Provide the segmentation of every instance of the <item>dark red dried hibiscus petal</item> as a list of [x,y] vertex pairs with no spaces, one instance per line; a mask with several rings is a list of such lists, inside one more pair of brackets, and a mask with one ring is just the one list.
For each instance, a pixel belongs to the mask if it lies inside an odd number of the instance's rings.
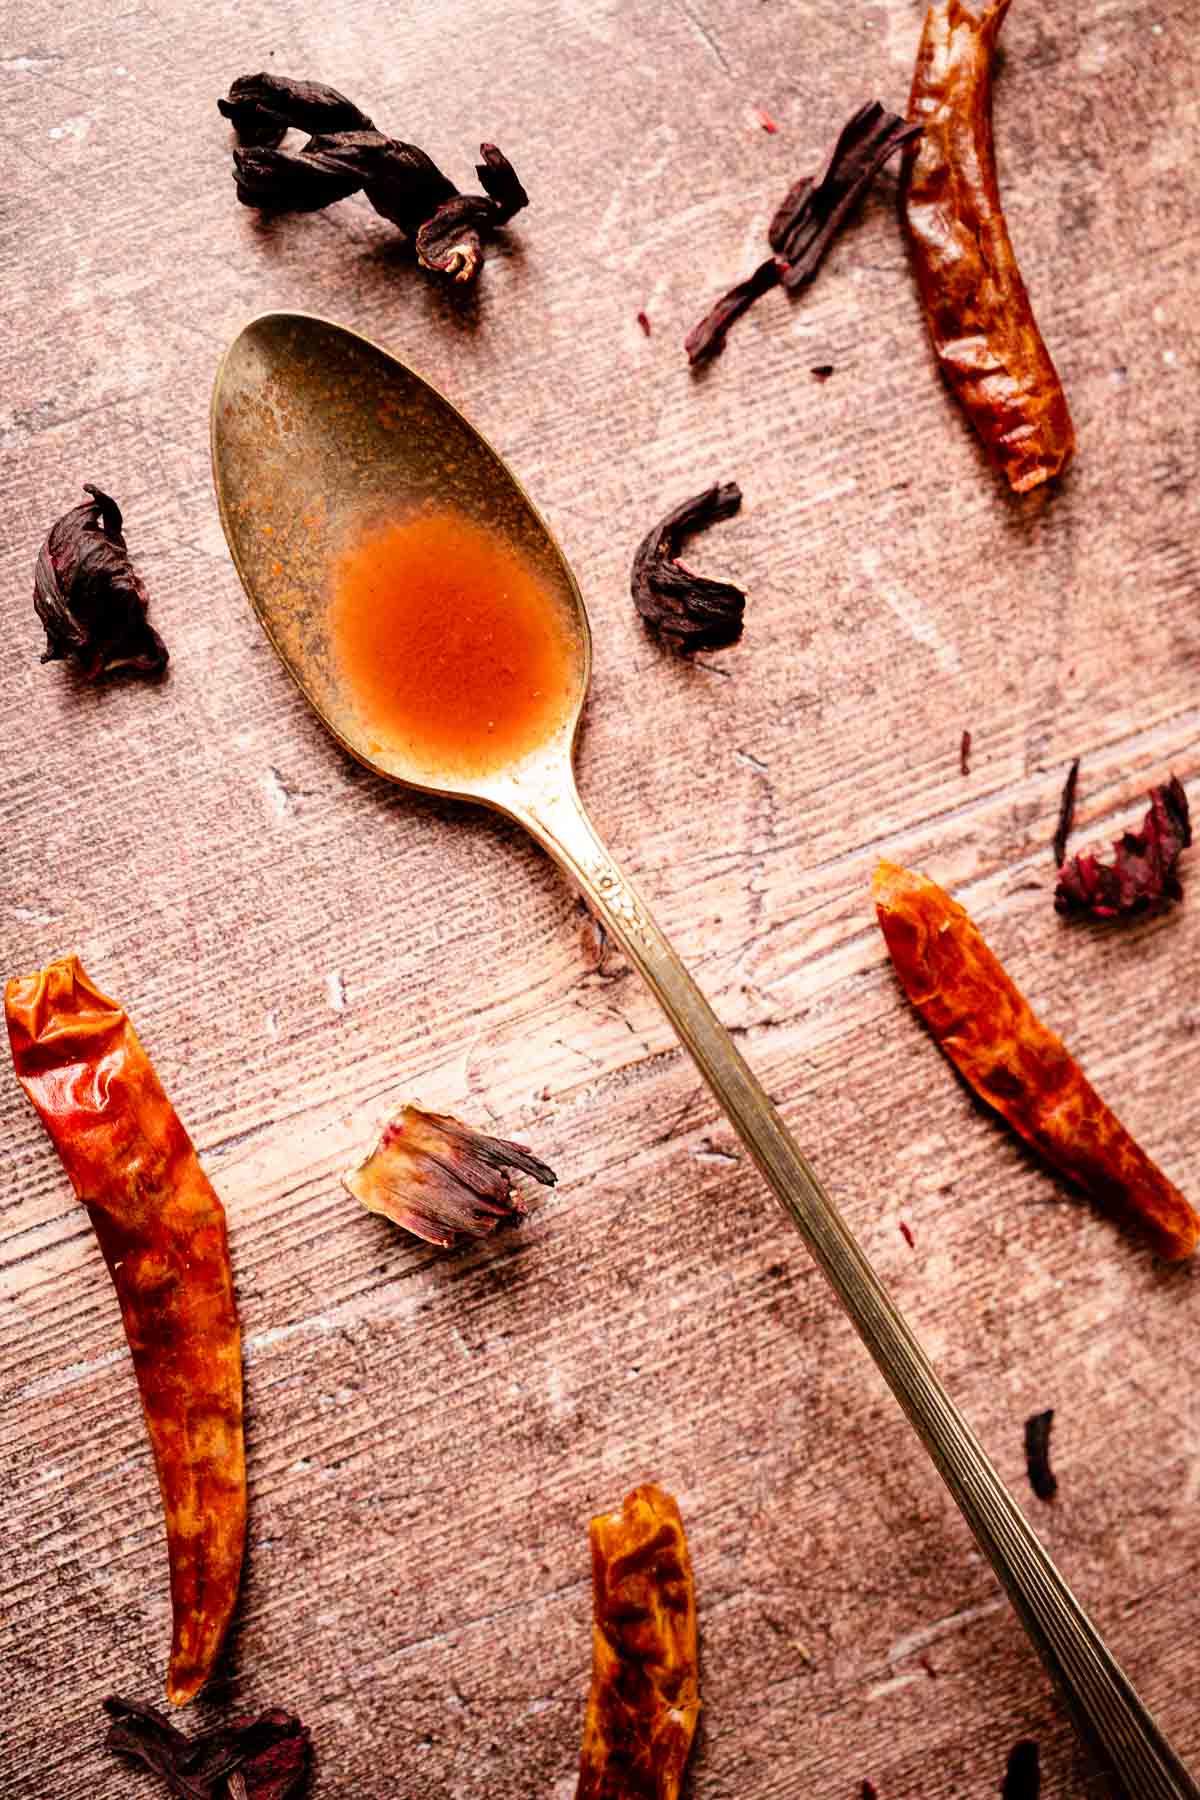
[[115,501],[92,483],[83,487],[93,498],[64,514],[50,529],[35,567],[34,607],[46,633],[47,645],[41,661],[69,659],[88,680],[118,669],[159,677],[168,663],[168,650],[147,620],[148,601],[141,581],[131,564],[122,530],[122,514]]
[[1103,864],[1094,856],[1080,853],[1060,868],[1055,897],[1056,911],[1065,916],[1087,914],[1100,920],[1135,915],[1183,898],[1177,868],[1180,855],[1192,842],[1189,807],[1182,784],[1173,774],[1169,781],[1150,790],[1150,805],[1140,832],[1126,832],[1114,842],[1114,860]]
[[290,127],[311,133],[348,131],[371,128],[371,121],[347,97],[325,84],[300,81],[263,72],[234,79],[227,99],[217,99],[218,110],[233,124],[242,145],[277,145]]
[[363,190],[375,211],[409,236],[415,236],[426,219],[457,193],[454,185],[428,156],[416,146],[391,139],[384,139],[384,148],[373,154],[364,170]]
[[813,279],[833,240],[886,161],[922,129],[893,114],[876,101],[865,105],[844,125],[821,177],[802,180],[790,190],[767,228],[769,243],[784,266],[781,272],[784,286],[793,292]]
[[635,555],[631,578],[631,590],[636,607],[646,622],[676,646],[685,649],[715,647],[734,641],[741,634],[746,595],[736,586],[697,575],[676,560],[683,538],[739,511],[742,495],[737,483],[716,484],[674,508],[644,539]]
[[498,225],[506,223],[514,214],[528,205],[528,196],[511,165],[496,145],[485,143],[480,146],[481,163],[476,165],[476,173],[484,189],[496,208],[494,223]]
[[416,252],[419,263],[428,270],[447,275],[456,282],[469,283],[477,274],[482,259],[482,236],[495,221],[495,208],[491,201],[482,196],[457,194],[440,206],[421,226],[416,235]]
[[721,353],[729,326],[763,293],[780,282],[792,292],[811,282],[834,239],[884,163],[921,129],[888,112],[877,100],[861,107],[844,126],[820,177],[803,177],[791,187],[773,216],[767,233],[773,256],[723,296],[685,339],[689,361],[693,366]]
[[278,1709],[270,1709],[255,1717],[241,1716],[189,1739],[156,1709],[111,1696],[103,1704],[113,1721],[106,1738],[107,1749],[139,1761],[164,1779],[170,1793],[184,1800],[289,1800],[305,1791],[312,1758],[309,1730],[296,1717]]
[[685,347],[690,365],[695,366],[720,354],[730,327],[754,302],[762,293],[779,284],[780,272],[776,259],[772,257],[762,262],[753,273],[722,296],[699,323],[690,330],[685,339]]
[[310,156],[307,149],[297,152],[270,147],[251,147],[234,150],[233,157],[237,197],[242,204],[267,212],[309,212],[318,211],[358,191],[363,184],[361,175],[349,164],[340,164],[332,159],[320,160]]
[[[494,144],[481,144],[477,173],[486,193],[464,196],[421,149],[376,131],[369,119],[333,88],[263,75],[239,77],[218,108],[235,123],[241,141],[233,156],[238,198],[245,205],[271,212],[312,212],[362,191],[376,211],[412,239],[419,263],[462,283],[474,280],[481,264],[483,239],[528,204],[528,196],[507,159]],[[293,126],[312,132],[308,142],[298,150],[280,148],[285,131]]]
[[492,1232],[502,1221],[520,1217],[526,1208],[512,1190],[511,1171],[523,1173],[546,1186],[556,1184],[556,1172],[521,1145],[473,1131],[453,1118],[405,1105],[387,1122],[375,1146],[361,1165],[341,1178],[348,1191],[371,1211],[378,1212],[422,1240],[447,1248]]

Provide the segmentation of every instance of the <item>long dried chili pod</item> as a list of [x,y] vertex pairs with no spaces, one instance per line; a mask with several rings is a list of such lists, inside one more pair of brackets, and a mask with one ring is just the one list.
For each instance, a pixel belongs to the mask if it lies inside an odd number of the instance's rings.
[[244,1548],[246,1508],[240,1341],[223,1208],[124,1011],[99,991],[73,955],[6,985],[5,1006],[14,1067],[89,1215],[116,1290],[157,1468],[167,1535],[173,1618],[167,1697],[181,1705],[197,1693],[212,1669],[236,1603]]
[[1058,1037],[1039,1020],[964,909],[932,881],[888,862],[880,862],[873,880],[873,895],[881,928],[902,987],[939,1045],[973,1089],[1053,1166],[1078,1184],[1104,1210],[1141,1230],[1164,1259],[1177,1260],[1191,1255],[1200,1239],[1200,1220],[1183,1195],[1155,1165],[1095,1091]]
[[576,1800],[677,1800],[699,1710],[696,1607],[691,1562],[676,1500],[655,1485],[646,1484],[628,1494],[620,1511],[593,1518],[590,1529],[593,1572],[593,1675],[585,1722]]
[[911,90],[909,116],[923,131],[907,155],[902,207],[917,281],[938,365],[974,427],[1015,490],[1023,492],[1061,473],[1075,448],[1074,431],[1063,387],[1039,331],[1010,240],[999,196],[992,130],[992,70],[996,41],[1011,0],[992,0],[977,14],[959,0],[938,0],[927,12]]

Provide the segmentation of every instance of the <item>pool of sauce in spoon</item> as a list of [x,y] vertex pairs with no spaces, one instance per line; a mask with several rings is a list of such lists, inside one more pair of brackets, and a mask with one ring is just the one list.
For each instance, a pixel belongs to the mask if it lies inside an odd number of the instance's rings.
[[567,715],[578,686],[579,647],[563,605],[502,537],[451,509],[437,509],[370,528],[346,549],[335,567],[330,618],[333,648],[340,676],[371,739],[371,750],[396,749],[430,770],[482,774],[514,761],[550,737]]

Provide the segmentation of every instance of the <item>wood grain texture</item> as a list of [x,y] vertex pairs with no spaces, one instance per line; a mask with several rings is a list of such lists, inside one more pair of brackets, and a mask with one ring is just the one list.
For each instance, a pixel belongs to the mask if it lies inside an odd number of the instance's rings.
[[[5,631],[0,891],[5,976],[72,949],[125,1002],[227,1208],[245,1341],[251,1514],[248,1580],[223,1681],[191,1712],[281,1702],[313,1725],[320,1794],[375,1800],[570,1800],[590,1665],[587,1519],[647,1478],[678,1496],[697,1573],[704,1709],[690,1776],[692,1800],[840,1800],[869,1776],[885,1800],[994,1794],[1017,1736],[1042,1740],[1046,1800],[1099,1792],[1037,1662],[903,1421],[644,991],[609,959],[551,866],[504,822],[392,791],[348,764],[308,714],[258,631],[225,552],[207,470],[207,396],[220,348],[255,310],[305,305],[372,334],[435,379],[506,454],[562,539],[593,613],[597,667],[579,774],[598,821],[795,1127],[984,1440],[1182,1753],[1200,1764],[1200,1408],[1189,1376],[1197,1274],[1164,1269],[1050,1179],[964,1094],[906,1008],[870,912],[869,875],[879,853],[928,872],[962,899],[1036,1008],[1184,1192],[1200,1192],[1200,894],[1167,917],[1114,932],[1057,920],[1049,849],[1066,762],[1083,755],[1076,847],[1140,819],[1151,781],[1200,775],[1195,268],[1200,251],[1198,53],[1185,0],[1016,0],[996,96],[1000,177],[1015,247],[1079,429],[1079,457],[1059,493],[1014,499],[992,474],[933,368],[886,178],[802,299],[764,298],[703,378],[689,378],[680,340],[718,290],[757,261],[770,209],[863,98],[903,103],[921,21],[916,0],[720,9],[707,0],[504,0],[392,9],[291,0],[67,10],[20,0],[4,14],[0,560]],[[151,1785],[102,1754],[102,1694],[156,1695],[170,1624],[159,1501],[118,1314],[89,1227],[15,1082],[1,1082],[4,1671],[0,1797],[133,1800]],[[409,269],[364,201],[267,225],[236,205],[217,93],[259,66],[330,81],[465,182],[481,138],[501,144],[532,199],[462,300]],[[406,1097],[529,1142],[561,1175],[522,1228],[461,1257],[429,1252],[350,1203],[336,1177]],[[166,686],[86,688],[38,658],[31,571],[43,533],[88,479],[116,495],[173,664]],[[721,477],[747,497],[701,564],[750,591],[744,642],[688,664],[646,638],[627,595],[631,551],[667,505]],[[1053,1405],[1059,1501],[1044,1508],[1024,1488],[1022,1421]]]

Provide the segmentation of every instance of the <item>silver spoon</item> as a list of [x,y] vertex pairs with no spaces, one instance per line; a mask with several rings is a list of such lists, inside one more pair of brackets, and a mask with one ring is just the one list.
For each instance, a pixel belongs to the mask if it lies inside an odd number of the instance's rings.
[[[590,633],[582,597],[554,538],[501,458],[443,397],[403,364],[360,336],[315,316],[273,312],[250,322],[225,353],[216,378],[212,406],[212,456],[221,517],[234,562],[258,618],[288,672],[340,744],[364,765],[399,783],[492,807],[522,824],[577,883],[643,976],[846,1310],[947,1485],[1089,1743],[1134,1800],[1200,1800],[1200,1790],[1157,1726],[944,1390],[924,1353],[765,1092],[591,825],[576,791],[571,756],[590,671]],[[339,548],[364,522],[428,500],[450,506],[499,535],[536,574],[574,636],[574,701],[540,744],[513,763],[470,774],[440,770],[409,751],[377,742],[343,685],[329,636],[330,576]]]

